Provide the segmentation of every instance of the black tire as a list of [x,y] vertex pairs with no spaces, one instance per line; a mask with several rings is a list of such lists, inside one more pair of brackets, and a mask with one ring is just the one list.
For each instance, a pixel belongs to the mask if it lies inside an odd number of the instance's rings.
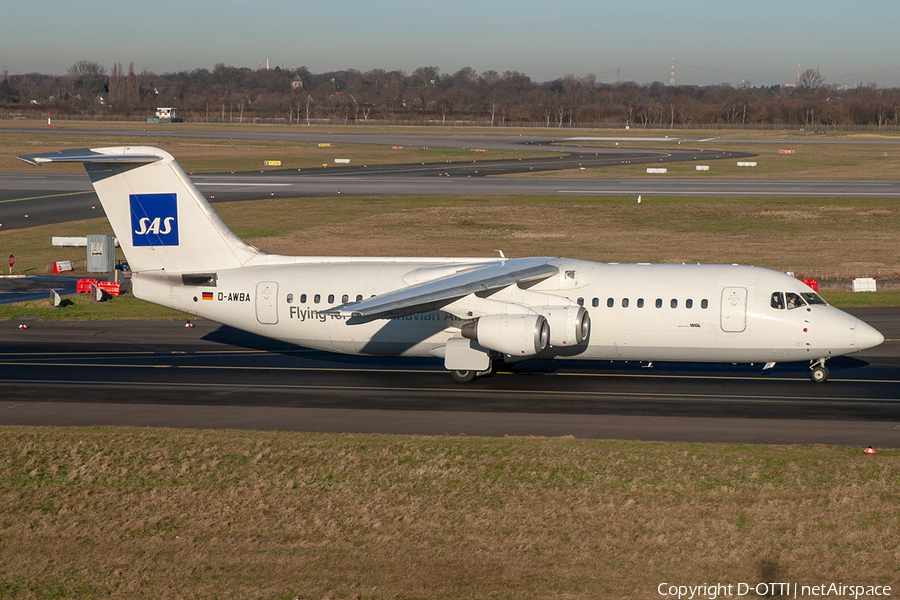
[[819,365],[811,369],[809,376],[811,380],[815,383],[824,383],[828,380],[829,376],[829,370],[824,365]]
[[473,381],[477,376],[477,371],[471,370],[451,370],[451,375],[454,380],[458,383],[469,383]]

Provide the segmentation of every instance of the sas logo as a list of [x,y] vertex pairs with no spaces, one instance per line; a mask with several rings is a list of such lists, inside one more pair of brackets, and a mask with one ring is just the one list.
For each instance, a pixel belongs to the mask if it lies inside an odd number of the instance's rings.
[[130,194],[130,205],[133,246],[175,246],[179,245],[176,193],[166,194]]

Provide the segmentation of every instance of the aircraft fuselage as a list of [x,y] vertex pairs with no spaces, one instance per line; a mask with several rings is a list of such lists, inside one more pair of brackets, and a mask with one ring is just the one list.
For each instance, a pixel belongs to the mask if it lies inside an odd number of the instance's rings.
[[[554,258],[561,275],[538,282],[526,290],[584,306],[591,317],[591,331],[587,342],[571,346],[550,346],[538,355],[543,357],[651,361],[712,362],[782,362],[810,360],[853,353],[881,342],[881,334],[851,315],[825,304],[803,304],[792,308],[773,306],[772,294],[808,294],[813,291],[798,279],[766,269],[731,265],[677,265],[611,264]],[[311,348],[344,353],[378,355],[432,356],[472,318],[438,310],[354,324],[353,319],[334,312],[334,308],[406,287],[424,270],[437,277],[478,261],[474,259],[409,259],[398,258],[388,262],[346,258],[330,262],[252,267],[217,271],[214,285],[172,285],[169,279],[141,273],[133,278],[135,296],[268,337]],[[505,290],[485,296],[504,301]]]

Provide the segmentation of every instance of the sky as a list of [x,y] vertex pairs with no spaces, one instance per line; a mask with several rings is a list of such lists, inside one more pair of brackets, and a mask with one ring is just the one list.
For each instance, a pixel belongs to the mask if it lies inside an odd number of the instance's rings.
[[900,87],[900,48],[895,31],[900,18],[900,4],[893,0],[765,0],[745,1],[658,0],[608,1],[460,0],[436,3],[407,0],[358,0],[237,2],[233,0],[156,0],[152,2],[45,0],[41,3],[7,2],[0,9],[0,69],[13,74],[30,73],[62,74],[78,60],[94,61],[109,69],[115,63],[160,73],[213,68],[215,64],[254,68],[266,65],[293,68],[304,66],[315,73],[339,70],[400,69],[409,73],[421,66],[435,66],[448,75],[468,66],[478,71],[519,71],[540,82],[572,74],[579,77],[594,73],[599,82],[633,81],[669,83],[672,57],[676,66],[676,83],[698,85],[748,82],[754,86],[795,83],[798,69],[818,68],[828,84],[876,83],[888,87]]

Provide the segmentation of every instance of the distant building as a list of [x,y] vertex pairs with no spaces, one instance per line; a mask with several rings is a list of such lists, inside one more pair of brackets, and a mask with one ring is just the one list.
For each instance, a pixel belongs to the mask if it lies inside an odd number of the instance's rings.
[[299,89],[303,89],[303,82],[299,74],[296,74],[291,81],[291,90]]
[[175,108],[157,108],[155,117],[149,117],[146,122],[155,123],[174,123],[179,122],[175,115]]

